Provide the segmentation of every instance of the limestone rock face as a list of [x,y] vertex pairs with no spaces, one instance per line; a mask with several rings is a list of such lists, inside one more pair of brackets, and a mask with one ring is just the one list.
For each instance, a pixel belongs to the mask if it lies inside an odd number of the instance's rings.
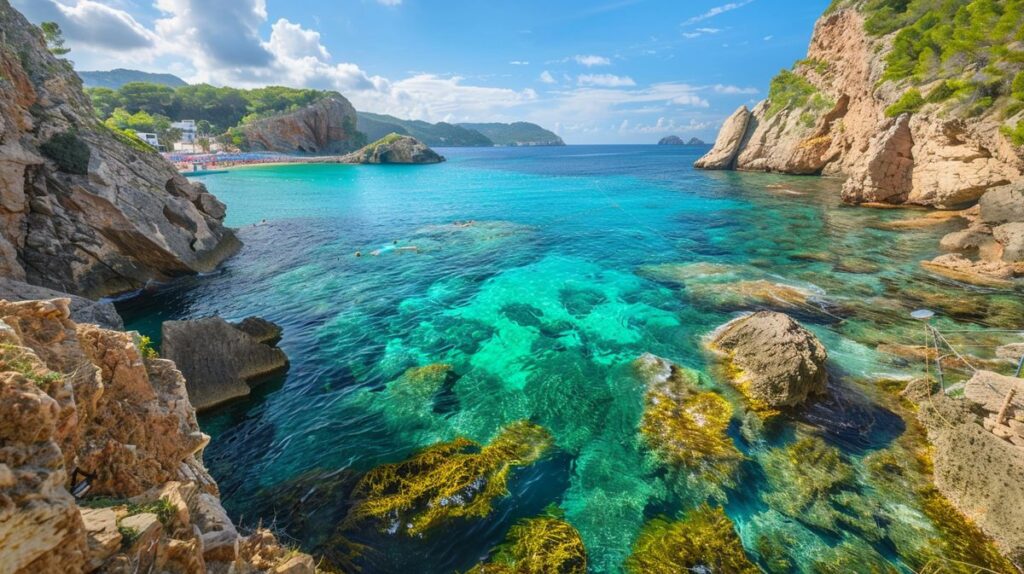
[[105,128],[96,120],[90,103],[69,63],[54,57],[46,48],[41,32],[5,1],[0,0],[0,27],[6,36],[0,51],[0,169],[0,276],[92,298],[138,288],[147,282],[211,270],[240,247],[235,235],[222,225],[223,207],[203,186],[190,183],[153,149]]
[[286,368],[288,360],[283,351],[266,343],[280,337],[280,328],[262,319],[250,318],[235,326],[219,317],[210,317],[197,320],[165,322],[162,327],[162,354],[177,364],[187,380],[188,396],[194,407],[200,410],[212,407],[232,399],[248,395],[250,391],[249,381],[272,374]]
[[394,135],[368,145],[357,151],[340,158],[340,163],[363,164],[430,164],[442,162],[446,159],[418,140],[410,136],[398,136]]
[[82,297],[71,295],[43,287],[36,286],[0,276],[0,300],[5,300],[13,302],[28,300],[66,298],[70,300],[70,306],[71,319],[79,323],[95,324],[101,327],[117,330],[123,329],[123,322],[112,303],[95,301]]
[[754,401],[770,408],[798,406],[810,396],[826,393],[827,375],[825,367],[827,352],[815,336],[787,315],[775,312],[762,311],[729,322],[717,331],[712,342],[713,348],[727,355],[733,369],[738,372],[733,381]]
[[[265,529],[246,537],[239,534],[220,504],[216,485],[203,468],[200,454],[208,439],[199,431],[181,374],[170,361],[142,356],[132,334],[72,322],[68,299],[11,303],[0,300],[0,447],[0,572],[7,574],[114,572],[262,573],[271,572],[315,573],[314,562],[308,555],[289,552]],[[128,498],[134,504],[144,505],[163,500],[171,510],[166,517],[124,504],[93,499],[91,507],[80,506],[70,492],[70,471],[76,468],[93,475],[87,497]]]
[[724,123],[719,133],[712,149],[695,163],[696,167],[704,169],[731,169],[735,167],[736,157],[743,144],[751,117],[751,113],[746,106],[741,106]]
[[251,149],[287,153],[336,154],[348,152],[359,147],[365,140],[356,128],[356,111],[349,101],[339,94],[335,93],[297,111],[252,122],[243,127]]
[[947,276],[951,276],[947,271],[957,272],[970,271],[969,275],[952,276],[955,279],[984,286],[1003,288],[1010,288],[1017,278],[1024,277],[1024,179],[1009,184],[989,189],[980,199],[975,214],[969,217],[968,228],[945,235],[941,243],[944,249],[955,252],[923,263],[925,268]]
[[[916,204],[951,209],[973,204],[988,190],[1021,178],[1024,162],[998,130],[1002,122],[999,106],[967,119],[944,113],[940,104],[925,105],[919,112],[889,119],[884,111],[904,94],[906,86],[881,81],[892,36],[872,37],[865,32],[863,15],[855,8],[838,8],[818,19],[806,58],[795,66],[791,75],[816,93],[797,102],[761,102],[752,112],[743,135],[737,137],[737,113],[728,119],[720,132],[719,143],[730,142],[703,158],[696,166],[711,169],[730,169],[807,174],[841,175],[847,177],[842,196],[850,203],[876,202]],[[732,149],[739,140],[739,150]]]

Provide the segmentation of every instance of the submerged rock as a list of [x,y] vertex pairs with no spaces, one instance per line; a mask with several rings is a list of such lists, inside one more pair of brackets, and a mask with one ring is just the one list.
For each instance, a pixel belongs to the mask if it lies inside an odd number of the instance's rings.
[[825,367],[827,352],[815,336],[785,314],[767,311],[763,311],[734,320],[719,328],[711,342],[712,348],[725,354],[731,364],[733,381],[756,407],[768,408],[800,406],[810,395],[820,395],[826,393],[827,375]]
[[997,288],[1011,288],[1015,285],[1013,280],[1015,273],[1014,267],[1006,263],[998,261],[974,261],[960,254],[953,253],[939,256],[930,261],[925,261],[921,263],[922,268],[936,274],[955,281],[986,287]]
[[378,466],[366,474],[356,486],[353,495],[355,501],[342,526],[353,527],[364,521],[371,521],[384,533],[412,536],[419,535],[445,522],[459,518],[481,518],[491,513],[494,500],[507,494],[507,484],[510,472],[514,468],[532,464],[541,458],[551,446],[553,439],[546,429],[527,421],[517,421],[506,426],[485,446],[462,437],[427,447],[403,462]]
[[625,571],[630,574],[677,574],[681,572],[703,572],[743,574],[755,574],[761,571],[748,558],[731,520],[720,507],[703,506],[688,512],[678,520],[656,518],[646,523],[634,543],[633,552],[625,563]]
[[587,570],[587,553],[579,533],[573,526],[558,515],[523,519],[511,527],[503,544],[499,546],[491,559],[472,568],[467,574],[585,574]]
[[430,164],[442,162],[446,160],[423,143],[410,136],[405,136],[397,134],[391,134],[339,159],[340,163],[364,164]]
[[[275,325],[262,320],[247,319],[239,325],[234,325],[217,316],[195,320],[164,322],[162,326],[162,352],[165,357],[176,362],[186,378],[189,398],[197,410],[207,409],[232,399],[248,395],[251,389],[249,383],[253,380],[271,375],[286,368],[289,360],[283,351],[262,341],[275,337],[279,332]],[[250,332],[260,335],[255,337]]]

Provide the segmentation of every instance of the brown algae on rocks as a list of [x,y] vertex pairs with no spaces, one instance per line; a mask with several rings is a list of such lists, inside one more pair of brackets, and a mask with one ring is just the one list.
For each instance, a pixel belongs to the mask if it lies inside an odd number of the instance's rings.
[[355,487],[353,496],[356,501],[345,520],[349,527],[363,520],[376,521],[383,532],[393,534],[420,535],[435,526],[455,518],[480,518],[490,513],[494,500],[507,494],[507,482],[512,468],[529,465],[539,460],[552,445],[552,436],[543,428],[527,421],[516,421],[504,427],[490,443],[484,446],[463,437],[427,447],[403,462],[378,466],[366,474]]

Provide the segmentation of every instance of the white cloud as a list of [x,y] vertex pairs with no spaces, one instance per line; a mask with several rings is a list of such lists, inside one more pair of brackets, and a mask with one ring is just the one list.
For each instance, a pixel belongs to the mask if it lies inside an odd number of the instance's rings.
[[692,118],[688,122],[682,123],[678,122],[674,119],[667,119],[663,116],[658,118],[656,122],[652,124],[645,124],[641,123],[633,124],[627,119],[623,120],[618,129],[619,134],[657,134],[673,132],[693,132],[708,129],[714,126],[712,122],[698,121]]
[[403,0],[376,0],[379,4],[387,6],[396,6],[401,5]]
[[520,66],[524,66],[529,65],[529,61],[515,60],[513,60],[508,63],[511,65]]
[[544,70],[539,77],[540,81],[546,84],[553,84],[557,83],[556,79],[553,76],[548,70]]
[[112,52],[130,50],[150,49],[155,47],[158,41],[157,35],[143,26],[128,13],[91,0],[79,0],[71,4],[60,3],[53,0],[14,0],[14,5],[29,19],[36,22],[53,21],[59,24],[65,37],[70,43],[95,50]]
[[595,55],[577,55],[572,58],[579,64],[587,67],[602,66],[606,66],[611,64],[611,60],[606,57]]
[[292,23],[286,19],[281,18],[272,27],[271,37],[267,47],[270,52],[286,58],[297,59],[309,57],[325,60],[329,60],[331,56],[324,46],[320,42],[320,33],[315,31],[303,29],[299,24]]
[[729,11],[735,10],[753,2],[753,0],[741,0],[737,2],[733,2],[714,7],[699,15],[686,20],[682,25],[687,26],[709,19]]
[[773,35],[768,35],[764,37],[763,40],[767,42],[767,41],[771,41],[774,37]]
[[731,85],[717,84],[711,87],[715,93],[730,95],[747,94],[755,94],[760,93],[758,89],[751,87],[744,88]]
[[584,74],[577,77],[577,84],[580,86],[620,87],[630,87],[636,85],[635,81],[631,78],[627,76],[619,76],[611,74]]
[[691,39],[703,36],[704,35],[709,35],[716,34],[722,31],[722,30],[718,28],[713,28],[705,27],[703,28],[698,28],[692,32],[683,32],[682,35],[683,37]]

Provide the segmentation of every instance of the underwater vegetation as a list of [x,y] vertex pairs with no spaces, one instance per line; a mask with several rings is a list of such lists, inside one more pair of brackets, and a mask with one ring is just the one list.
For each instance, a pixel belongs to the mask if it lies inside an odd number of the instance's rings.
[[[646,356],[634,362],[634,367],[649,383],[645,398],[645,406],[640,425],[641,436],[658,460],[669,467],[680,470],[688,483],[710,482],[713,487],[733,486],[732,476],[743,457],[734,445],[727,432],[733,411],[730,403],[719,394],[698,389],[699,377],[697,372],[674,365],[666,364],[667,376],[660,376],[650,371],[656,367],[648,362],[651,358]],[[720,487],[715,494],[720,499],[725,499]]]
[[748,558],[730,520],[721,508],[704,505],[688,512],[680,520],[672,520],[662,517],[653,519],[645,524],[634,544],[632,555],[626,560],[625,569],[629,574],[676,574],[682,572],[706,572],[744,574],[754,574],[761,572]]
[[552,436],[543,428],[527,421],[518,421],[505,426],[486,447],[463,437],[427,447],[403,462],[378,466],[366,474],[355,487],[353,497],[356,501],[344,521],[350,526],[363,520],[375,520],[383,532],[391,534],[420,535],[438,524],[457,518],[483,517],[490,513],[493,501],[506,494],[509,474],[514,467],[526,466],[539,460],[552,445]]
[[489,561],[476,566],[466,574],[585,574],[587,570],[587,556],[585,547],[578,531],[570,524],[559,517],[556,511],[543,516],[521,520],[511,527],[504,543],[499,546]]

